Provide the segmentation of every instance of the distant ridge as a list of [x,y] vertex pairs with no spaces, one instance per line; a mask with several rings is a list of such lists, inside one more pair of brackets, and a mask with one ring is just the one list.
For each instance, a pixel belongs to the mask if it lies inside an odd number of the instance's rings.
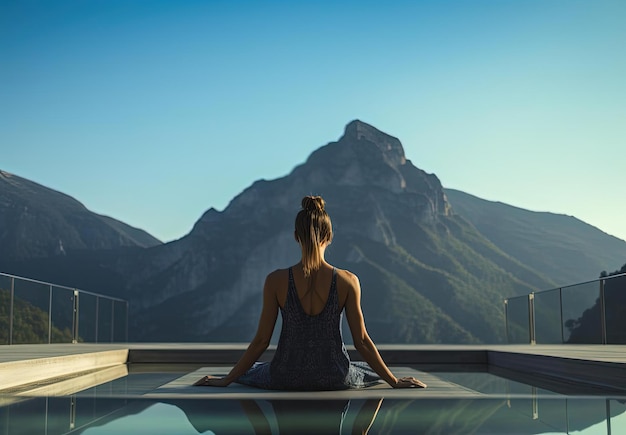
[[478,230],[503,251],[525,264],[551,278],[559,286],[592,280],[599,277],[601,271],[619,269],[626,261],[626,242],[604,232],[574,217],[546,212],[534,212],[500,202],[488,201],[455,189],[445,189],[446,194],[454,210],[473,224]]
[[90,211],[74,198],[31,181],[5,171],[0,171],[0,247],[0,260],[20,260],[64,255],[71,251],[109,249],[121,247],[147,247],[159,245],[160,241],[146,232],[109,217],[96,214]]

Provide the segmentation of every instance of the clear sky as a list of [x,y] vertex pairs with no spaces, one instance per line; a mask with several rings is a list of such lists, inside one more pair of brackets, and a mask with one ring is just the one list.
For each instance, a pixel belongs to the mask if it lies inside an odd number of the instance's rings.
[[230,200],[257,179],[283,177],[317,148],[340,137],[347,122],[358,118],[402,140],[407,156],[417,167],[437,175],[445,186],[532,210],[570,214],[624,240],[626,234],[626,0],[343,1],[185,1],[79,0],[31,1],[0,1],[0,168],[71,195],[91,209],[144,229],[165,242],[185,235],[207,208],[224,209]]

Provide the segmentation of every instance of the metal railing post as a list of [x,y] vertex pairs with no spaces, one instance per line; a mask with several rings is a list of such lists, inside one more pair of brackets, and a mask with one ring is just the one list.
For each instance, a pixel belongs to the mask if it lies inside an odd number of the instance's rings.
[[115,306],[115,302],[113,301],[111,301],[111,324],[110,331],[111,337],[110,342],[114,342],[114,327],[115,319],[114,321]]
[[13,330],[14,308],[14,277],[11,277],[10,293],[9,316],[9,326],[8,343],[9,345],[13,344]]
[[48,344],[52,343],[51,342],[52,322],[52,308],[53,290],[52,285],[49,285],[49,297],[48,318]]
[[99,298],[100,297],[96,296],[95,313],[95,343],[98,343],[98,339],[99,327],[98,329],[99,323]]
[[73,320],[72,343],[74,344],[78,343],[79,333],[79,294],[78,290],[74,289],[73,292],[74,297],[73,300],[73,317],[72,322]]
[[508,315],[508,298],[504,300],[505,328],[505,332],[506,336],[507,344],[510,344],[509,328]]
[[604,288],[605,280],[601,278],[599,292],[600,296],[600,311],[601,333],[601,338],[602,344],[607,344],[607,337],[606,318],[606,314],[605,293]]
[[531,346],[536,344],[535,327],[535,323],[534,300],[534,293],[530,293],[528,296],[529,321],[529,337]]
[[563,311],[563,309],[562,288],[559,288],[559,294],[560,314],[560,324],[561,334],[562,344],[566,343],[565,342],[564,338]]
[[126,319],[125,323],[126,325],[125,338],[125,342],[128,342],[129,338],[128,332],[129,330],[129,303],[130,302],[126,301]]

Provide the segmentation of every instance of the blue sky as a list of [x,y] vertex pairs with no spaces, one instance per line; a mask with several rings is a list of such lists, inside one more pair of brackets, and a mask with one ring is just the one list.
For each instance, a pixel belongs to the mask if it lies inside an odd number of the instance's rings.
[[0,6],[0,168],[69,194],[94,211],[142,228],[166,242],[185,235],[208,207],[222,208],[254,180],[283,177],[317,148],[340,137],[347,122],[358,118],[402,140],[407,157],[418,167],[438,175],[444,186],[529,209],[573,215],[621,239],[626,239],[624,188],[626,173],[626,1],[537,0],[349,2],[229,1],[57,1],[5,1]]

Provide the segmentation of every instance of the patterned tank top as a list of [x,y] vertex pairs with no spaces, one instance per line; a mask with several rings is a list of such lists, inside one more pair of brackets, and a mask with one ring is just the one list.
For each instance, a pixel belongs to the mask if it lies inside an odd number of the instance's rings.
[[295,287],[292,268],[289,268],[289,277],[287,297],[281,312],[283,323],[278,345],[271,363],[257,363],[236,381],[240,383],[267,389],[286,390],[332,390],[363,387],[378,383],[380,378],[364,363],[351,363],[342,339],[341,324],[343,312],[340,308],[336,286],[337,272],[333,267],[331,286],[326,303],[320,314],[310,315],[304,311]]

